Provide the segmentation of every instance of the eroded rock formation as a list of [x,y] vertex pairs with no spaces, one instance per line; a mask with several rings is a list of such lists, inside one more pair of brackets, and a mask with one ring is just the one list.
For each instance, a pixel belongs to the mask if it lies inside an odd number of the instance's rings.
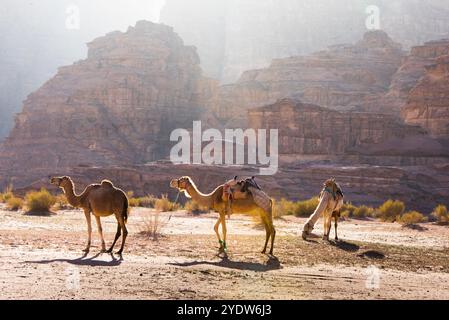
[[268,68],[246,71],[235,84],[221,86],[218,92],[209,102],[209,107],[221,120],[226,121],[243,115],[242,110],[273,103],[280,99],[287,97],[294,97],[306,103],[312,103],[325,107],[343,110],[352,109],[371,111],[375,110],[378,102],[388,90],[392,78],[399,66],[404,55],[400,45],[391,40],[385,32],[379,31],[367,32],[363,39],[354,45],[344,45],[334,46],[325,51],[318,52],[309,56],[300,56],[282,59],[274,60]]
[[401,66],[393,77],[389,91],[380,105],[382,111],[388,113],[399,114],[406,104],[412,89],[417,85],[419,80],[427,73],[427,68],[435,64],[438,57],[449,54],[449,40],[430,41],[423,45],[417,46],[412,48],[410,53],[404,60]]
[[[423,130],[417,126],[404,125],[398,118],[389,115],[357,112],[342,112],[325,108],[310,104],[306,104],[290,99],[283,99],[274,104],[249,110],[249,127],[259,129],[279,129],[279,151],[281,155],[297,157],[317,156],[321,155],[328,159],[333,156],[360,152],[364,153],[363,146],[368,146],[380,145],[388,141],[410,137],[421,137],[425,135]],[[399,154],[402,146],[398,145],[397,155]]]
[[435,137],[449,137],[449,55],[441,55],[435,60],[434,64],[426,67],[426,73],[424,77],[420,79],[415,87],[409,92],[408,100],[403,110],[403,116],[406,122],[412,124],[416,124],[428,130],[431,135]]
[[166,156],[170,132],[175,128],[191,127],[192,120],[197,119],[202,103],[200,98],[210,90],[212,82],[202,77],[199,58],[194,47],[185,46],[182,40],[170,27],[141,21],[126,32],[113,32],[88,44],[88,58],[69,66],[60,68],[58,73],[25,101],[22,112],[16,117],[16,125],[0,150],[0,164],[10,172],[16,172],[28,168],[38,169],[49,168],[68,168],[79,165],[90,166],[143,163]]

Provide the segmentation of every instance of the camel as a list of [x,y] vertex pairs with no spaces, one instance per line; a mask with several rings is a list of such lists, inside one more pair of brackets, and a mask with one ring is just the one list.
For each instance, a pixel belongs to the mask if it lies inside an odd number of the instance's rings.
[[[94,215],[101,240],[102,252],[111,253],[119,237],[123,234],[121,247],[117,254],[121,255],[123,251],[128,232],[126,226],[128,215],[129,204],[127,196],[123,191],[117,188],[108,180],[104,180],[99,184],[95,184],[89,185],[79,196],[75,192],[75,185],[70,177],[65,176],[63,177],[52,177],[50,183],[61,188],[64,192],[70,205],[74,207],[83,209],[87,223],[88,233],[88,240],[87,245],[83,252],[88,253],[90,249],[92,229],[91,222],[91,213]],[[100,218],[109,216],[113,214],[114,214],[118,223],[115,239],[108,251],[106,248]]]
[[340,216],[340,211],[344,203],[344,195],[339,186],[336,182],[335,177],[324,182],[322,190],[320,194],[320,202],[314,213],[309,218],[304,226],[302,234],[303,239],[306,240],[308,235],[310,234],[314,227],[320,216],[323,215],[324,228],[323,229],[323,240],[329,241],[330,230],[332,223],[332,219],[334,219],[335,233],[335,240],[339,241],[337,232],[338,224],[338,220]]
[[[204,194],[200,192],[193,181],[190,177],[181,177],[182,178],[170,180],[170,187],[177,189],[182,192],[187,196],[200,205],[208,208],[219,213],[219,217],[214,227],[220,246],[220,252],[226,252],[227,249],[226,242],[227,231],[225,218],[227,213],[231,214],[235,212],[242,213],[258,213],[262,219],[266,232],[266,241],[262,253],[265,254],[269,240],[271,239],[271,244],[270,255],[273,255],[274,242],[276,233],[273,223],[272,210],[273,212],[273,203],[271,200],[271,205],[269,210],[265,210],[256,204],[252,196],[250,195],[245,199],[236,199],[232,201],[232,212],[227,211],[227,204],[223,199],[223,191],[224,185],[219,186],[209,194]],[[219,229],[220,224],[222,225],[223,241],[220,236]]]

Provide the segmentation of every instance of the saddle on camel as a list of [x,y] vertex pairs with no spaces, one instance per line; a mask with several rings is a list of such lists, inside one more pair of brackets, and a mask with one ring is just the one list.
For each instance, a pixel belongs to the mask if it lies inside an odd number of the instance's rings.
[[242,180],[238,180],[238,176],[235,176],[233,180],[231,180],[224,184],[222,200],[226,203],[226,213],[229,217],[232,213],[232,203],[234,200],[245,199],[252,196],[256,204],[262,208],[268,210],[271,206],[271,199],[262,189],[257,183],[254,176],[250,178],[247,178]]

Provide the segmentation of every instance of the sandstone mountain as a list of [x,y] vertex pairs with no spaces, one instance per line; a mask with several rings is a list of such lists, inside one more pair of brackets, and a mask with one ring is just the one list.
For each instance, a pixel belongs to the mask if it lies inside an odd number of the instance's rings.
[[318,52],[308,56],[299,56],[274,60],[268,68],[246,71],[236,83],[221,86],[215,95],[209,102],[209,110],[213,111],[220,120],[225,122],[239,116],[244,116],[243,110],[272,103],[286,97],[293,97],[307,103],[317,104],[323,107],[345,110],[350,109],[370,111],[375,111],[378,107],[377,103],[388,91],[392,77],[400,66],[405,53],[401,50],[401,46],[394,42],[384,31],[372,31],[365,34],[363,39],[359,41],[354,45],[341,45],[331,47],[327,50]]
[[[449,137],[449,55],[445,54],[438,57],[432,65],[426,67],[426,74],[410,92],[407,103],[403,110],[403,115],[407,123],[413,124],[417,124],[427,129],[432,136],[437,137]],[[448,45],[445,49],[449,49]]]
[[[399,119],[390,115],[356,112],[341,112],[289,99],[283,99],[271,105],[249,110],[248,120],[250,128],[261,129],[278,129],[280,138],[279,152],[285,159],[296,160],[310,159],[312,155],[314,160],[334,159],[338,156],[353,154],[368,154],[373,151],[384,156],[406,156],[411,154],[405,149],[411,141],[429,141],[433,140],[425,134],[425,130],[418,126],[406,125]],[[449,156],[449,149],[445,153],[442,144],[438,147],[425,151],[423,146],[415,146],[412,154],[422,156],[426,153],[428,157]],[[397,143],[395,148],[386,148],[393,142]],[[401,144],[400,141],[407,141],[407,144]]]
[[449,54],[449,40],[430,41],[423,45],[417,46],[412,48],[410,54],[406,57],[398,70],[393,77],[389,91],[380,104],[380,106],[383,112],[388,113],[399,114],[406,104],[412,89],[417,85],[419,80],[428,72],[427,68],[435,64],[438,57]]
[[69,66],[60,68],[58,73],[25,101],[22,112],[17,116],[15,127],[0,149],[0,168],[11,174],[23,171],[25,166],[31,170],[62,170],[76,166],[96,166],[143,163],[166,156],[170,133],[174,128],[191,127],[192,120],[198,119],[202,104],[201,99],[214,83],[202,76],[199,58],[194,47],[184,46],[183,41],[167,26],[141,21],[126,32],[114,32],[88,43],[88,58]]

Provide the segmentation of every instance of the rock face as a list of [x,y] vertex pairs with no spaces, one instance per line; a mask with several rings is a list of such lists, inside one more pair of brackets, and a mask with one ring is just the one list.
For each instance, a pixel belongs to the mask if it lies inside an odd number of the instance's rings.
[[[433,158],[449,156],[449,150],[444,151],[446,146],[438,142],[432,142],[431,138],[426,135],[424,130],[418,126],[406,125],[399,119],[391,115],[355,112],[341,112],[289,99],[283,99],[274,104],[249,110],[248,122],[250,128],[261,129],[278,129],[279,137],[279,152],[283,160],[334,160],[344,155],[369,155],[413,157],[428,157]],[[355,162],[353,157],[351,161],[355,163],[365,163],[360,157]],[[382,160],[377,160],[377,164],[382,164]]]
[[426,67],[427,72],[424,77],[420,79],[415,87],[411,91],[408,98],[408,101],[403,110],[403,116],[406,122],[412,124],[417,124],[428,130],[431,135],[435,137],[449,137],[449,55],[443,55],[438,57],[432,65]]
[[[108,0],[97,0],[94,5],[88,1],[10,0],[3,0],[0,9],[0,40],[1,44],[0,59],[0,142],[7,136],[14,125],[14,115],[20,112],[24,101],[28,95],[36,90],[56,73],[58,67],[70,64],[86,56],[86,51],[85,43],[112,30],[125,30],[130,25],[141,19],[149,19],[153,16],[159,16],[157,5],[158,0],[130,0],[116,0],[112,2]],[[77,10],[80,12],[79,28],[75,26]]]
[[242,115],[242,110],[273,103],[280,99],[287,97],[297,98],[306,103],[316,104],[324,107],[340,109],[351,109],[375,111],[378,102],[387,91],[390,85],[391,78],[399,67],[404,54],[399,45],[391,40],[386,33],[379,31],[367,32],[363,39],[354,45],[346,45],[334,46],[325,51],[318,52],[310,56],[301,56],[275,60],[268,68],[248,71],[244,73],[236,84],[221,86],[217,94],[209,103],[210,109],[214,111],[218,118],[225,121]]
[[338,1],[330,0],[311,1],[289,0],[278,1],[260,0],[217,0],[201,1],[167,0],[166,5],[161,14],[161,21],[174,27],[187,43],[198,47],[203,67],[207,74],[226,83],[235,82],[245,70],[267,67],[273,59],[284,58],[291,56],[306,55],[339,43],[353,43],[361,38],[366,29],[366,21],[371,13],[366,10],[373,5],[379,7],[380,28],[407,48],[447,36],[449,28],[449,3],[444,0],[342,0]]
[[25,167],[36,170],[48,168],[57,169],[81,165],[86,166],[144,163],[166,156],[170,134],[174,128],[192,127],[192,119],[198,119],[202,97],[210,88],[211,82],[202,77],[196,48],[184,46],[183,41],[167,26],[141,21],[124,33],[113,32],[88,44],[88,58],[73,65],[60,68],[56,76],[27,98],[23,110],[16,118],[16,125],[0,150],[0,167],[12,173],[21,171]]
[[435,64],[438,57],[449,54],[449,40],[441,40],[439,41],[433,41],[425,43],[424,45],[413,47],[409,55],[404,60],[401,66],[393,77],[389,91],[383,100],[382,105],[383,111],[387,113],[399,114],[406,104],[412,89],[416,86],[418,82],[427,72],[427,68]]

